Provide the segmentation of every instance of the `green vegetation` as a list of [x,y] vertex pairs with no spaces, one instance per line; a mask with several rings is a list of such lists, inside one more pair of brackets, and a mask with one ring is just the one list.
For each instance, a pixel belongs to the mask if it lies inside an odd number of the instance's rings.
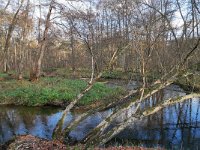
[[[102,78],[107,79],[128,79],[133,78],[137,79],[139,74],[133,73],[129,71],[130,72],[124,72],[124,71],[120,69],[115,69],[117,70],[109,71],[104,71],[102,75]],[[47,70],[43,70],[47,73],[51,73],[50,74],[62,77],[69,78],[73,77],[73,71],[71,69],[61,68],[53,68],[55,69]],[[91,76],[91,70],[87,69],[77,69],[75,72],[75,76],[78,78],[90,78]]]
[[[71,101],[83,90],[84,90],[87,85],[87,82],[82,80],[74,80],[66,79],[58,77],[45,77],[38,80],[40,81],[35,82],[31,82],[26,80],[18,81],[13,79],[11,80],[4,80],[0,81],[0,103],[5,104],[27,105],[28,106],[40,106],[49,104],[58,105],[62,105],[67,104]],[[86,94],[78,104],[79,105],[89,105],[95,102],[102,102],[110,100],[114,100],[120,97],[125,91],[121,88],[110,88],[105,85],[106,84],[100,83],[96,83],[92,89]]]
[[179,77],[177,81],[174,83],[178,85],[186,91],[189,92],[199,92],[200,90],[200,76],[197,72],[196,74],[191,73],[187,73],[187,75],[182,77]]
[[[55,69],[47,70],[43,70],[48,73],[52,73],[52,74],[60,77],[71,78],[74,76],[72,69],[60,68],[53,68]],[[76,69],[75,73],[75,77],[80,78],[90,78],[91,76],[91,71],[88,69]]]
[[132,73],[130,72],[124,72],[120,70],[114,70],[112,71],[105,71],[102,76],[102,78],[111,79],[129,79],[131,77]]
[[8,76],[8,75],[4,73],[0,73],[0,78],[4,78]]
[[97,102],[99,100],[105,100],[106,102],[107,103],[112,101],[115,100],[120,99],[118,98],[126,92],[121,88],[119,87],[115,88],[111,88],[107,87],[102,83],[96,83],[92,89],[84,96],[80,102],[80,104],[85,105],[89,103],[91,103],[95,101]]

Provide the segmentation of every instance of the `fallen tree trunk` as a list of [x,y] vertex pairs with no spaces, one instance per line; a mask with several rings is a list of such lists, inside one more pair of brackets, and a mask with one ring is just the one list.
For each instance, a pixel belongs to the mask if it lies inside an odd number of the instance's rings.
[[[155,86],[158,84],[153,84],[153,88],[149,90],[151,91],[149,93],[147,90],[147,93],[148,94],[140,94],[143,96],[141,96],[138,101],[138,97],[136,95],[136,100],[133,102],[129,103],[128,107],[124,106],[118,111],[114,112],[114,113],[104,120],[91,132],[89,134],[84,140],[84,142],[91,143],[93,143],[93,140],[96,141],[96,137],[98,139],[97,137],[103,136],[105,130],[109,127],[111,122],[117,118],[115,117],[117,117],[124,113],[132,107],[137,104],[136,110],[128,116],[127,114],[127,118],[129,118],[134,114],[137,112],[140,107],[141,101],[147,98],[153,94],[173,83],[176,79],[177,77],[181,75],[182,69],[187,60],[194,52],[197,48],[199,44],[200,40],[200,38],[198,38],[196,45],[192,48],[183,60],[177,65],[178,69],[176,69],[176,66],[172,68],[170,72],[162,78],[161,77],[162,80],[166,79],[167,80],[163,83],[159,84],[158,83],[159,87]],[[57,139],[61,137],[62,128],[65,116],[84,95],[86,93],[94,86],[92,85],[96,82],[92,82],[92,83],[88,85],[86,89],[80,94],[78,95],[76,99],[67,106],[63,113],[62,117],[56,127],[53,133],[55,139],[56,136],[57,138]],[[88,115],[83,115],[83,117],[82,117],[76,121],[75,122],[77,123],[83,118]],[[114,62],[114,57],[111,58],[109,65]],[[102,75],[101,72],[95,80],[99,79]],[[174,72],[175,70],[176,72],[170,77],[167,76]],[[117,54],[115,53],[114,53],[114,56]],[[146,92],[146,91],[142,91],[145,92]]]
[[[128,97],[135,96],[133,95],[139,91],[130,91],[128,95],[125,96],[118,101],[116,101],[112,103],[106,103],[97,108],[93,110],[93,109],[88,111],[85,113],[84,113],[77,118],[66,127],[62,132],[62,133],[61,137],[65,137],[64,136],[69,134],[70,131],[77,127],[77,125],[78,125],[85,119],[92,114],[93,114],[99,111],[108,110],[106,109],[114,107],[123,102],[128,101],[126,100],[130,98]],[[113,113],[109,114],[110,115]]]
[[88,85],[84,91],[78,95],[76,99],[67,106],[63,112],[62,116],[58,123],[57,123],[56,127],[53,132],[53,138],[60,139],[61,139],[62,133],[62,129],[65,117],[74,106],[84,95],[86,93],[92,88],[95,82],[97,80],[101,77],[102,74],[100,73],[95,79],[95,81],[91,82],[93,83],[88,84]]
[[[93,131],[88,134],[88,135],[84,140],[84,142],[90,143],[94,143],[95,140],[104,135],[108,135],[106,136],[111,137],[113,136],[110,136],[106,133],[103,132],[112,124],[110,123],[116,119],[116,117],[117,117],[122,114],[127,110],[128,110],[136,104],[137,104],[136,110],[132,113],[130,114],[131,116],[135,114],[138,110],[140,106],[142,100],[146,99],[147,98],[153,94],[173,83],[177,78],[178,77],[183,75],[183,70],[184,66],[188,59],[195,51],[198,47],[200,42],[200,38],[198,38],[196,44],[192,47],[184,58],[185,59],[182,59],[178,65],[173,67],[172,68],[168,73],[161,78],[162,82],[163,80],[167,80],[162,84],[160,84],[160,86],[158,88],[151,90],[147,93],[149,94],[144,94],[144,97],[139,99],[138,101],[138,99],[135,101],[131,103],[126,107],[119,110],[114,113],[106,119],[101,122]],[[170,76],[172,77],[168,77],[168,76],[173,73],[174,74]],[[127,115],[127,118],[131,117]],[[99,142],[101,141],[99,140],[98,140]],[[123,129],[125,128],[120,128]]]
[[154,107],[149,110],[143,111],[142,113],[134,114],[123,122],[123,123],[116,126],[106,133],[102,135],[101,135],[92,141],[92,143],[86,143],[88,144],[92,144],[96,146],[101,146],[103,145],[110,140],[127,127],[132,123],[133,123],[138,120],[151,115],[156,113],[162,109],[170,105],[172,105],[178,103],[185,102],[183,101],[188,100],[192,98],[199,97],[200,97],[200,94],[193,93],[195,94],[189,94],[185,96],[180,97],[175,99],[170,98],[170,99],[165,101],[161,104],[158,104],[160,105]]
[[[69,112],[86,93],[91,89],[98,79],[100,79],[102,75],[102,73],[101,71],[95,79],[93,79],[94,74],[94,70],[92,70],[91,79],[88,85],[84,91],[77,96],[77,98],[68,105],[63,112],[61,119],[59,120],[53,132],[53,138],[56,139],[63,139],[62,136],[62,129],[64,121],[64,120],[66,116]],[[121,53],[122,52],[130,46],[129,45],[125,46],[122,50],[116,50],[112,56],[112,57],[109,62],[108,65],[108,71],[111,64],[115,62],[117,57],[117,53]],[[92,65],[94,65],[94,61],[91,62],[93,62]],[[89,46],[87,42],[86,42],[88,46]],[[93,69],[95,68],[93,67],[92,67]],[[79,120],[81,120],[80,118]]]
[[[168,81],[168,82],[161,84],[160,85],[158,88],[153,87],[150,91],[141,98],[139,98],[133,101],[128,104],[130,105],[121,108],[120,110],[115,110],[115,112],[104,120],[94,129],[88,135],[84,140],[84,143],[93,143],[92,141],[99,137],[100,136],[104,134],[104,132],[111,124],[116,118],[125,114],[127,114],[127,119],[128,118],[138,111],[139,107],[140,106],[142,101],[154,94],[160,90],[163,89],[173,83],[173,82]],[[128,114],[126,112],[135,106],[136,104],[137,106],[133,113]],[[124,120],[126,119],[125,117]]]

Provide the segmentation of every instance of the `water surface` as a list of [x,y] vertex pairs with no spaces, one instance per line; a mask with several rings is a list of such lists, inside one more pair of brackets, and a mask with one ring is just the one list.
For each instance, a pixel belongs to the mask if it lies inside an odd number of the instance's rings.
[[[144,118],[133,123],[122,132],[114,139],[110,142],[108,144],[116,145],[120,144],[139,145],[150,147],[156,147],[175,148],[179,149],[183,148],[196,149],[200,148],[200,102],[199,98],[195,98],[165,108],[158,112],[150,116]],[[0,143],[4,143],[16,135],[20,135],[29,134],[40,137],[48,139],[52,139],[52,132],[56,125],[62,114],[62,109],[58,108],[48,107],[34,107],[4,106],[0,106]],[[98,112],[90,116],[79,124],[74,130],[69,133],[70,139],[78,141],[82,139],[109,114],[113,111],[112,110],[108,110],[104,112]],[[173,85],[155,94],[151,97],[143,102],[140,109],[143,110],[150,107],[154,106],[163,101],[171,97],[175,97],[180,96],[185,94],[183,90],[177,86]],[[79,115],[78,113],[69,113],[66,118],[65,125],[67,125]],[[115,124],[121,123],[123,119],[127,117],[127,115],[133,111],[134,107],[133,108],[120,116],[117,119],[114,123]]]

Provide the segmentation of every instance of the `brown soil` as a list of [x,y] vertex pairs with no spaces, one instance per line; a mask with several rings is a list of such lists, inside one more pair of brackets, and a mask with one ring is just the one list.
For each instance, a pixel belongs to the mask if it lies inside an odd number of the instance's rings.
[[[86,149],[85,147],[84,149],[84,145],[67,146],[59,141],[53,140],[55,141],[51,141],[44,139],[32,136],[33,135],[26,135],[22,136],[19,136],[15,138],[16,139],[10,141],[6,144],[2,146],[0,146],[0,150],[82,150]],[[93,148],[95,147],[88,148],[90,150],[165,150],[161,148],[153,148],[135,147],[124,147],[120,146],[122,147],[117,147],[99,148]]]
[[65,145],[58,141],[49,141],[45,139],[38,138],[31,135],[23,135],[25,136],[20,136],[15,138],[14,141],[10,142],[12,143],[7,145],[2,146],[2,150],[4,149],[9,150],[65,150],[67,149],[66,145]]

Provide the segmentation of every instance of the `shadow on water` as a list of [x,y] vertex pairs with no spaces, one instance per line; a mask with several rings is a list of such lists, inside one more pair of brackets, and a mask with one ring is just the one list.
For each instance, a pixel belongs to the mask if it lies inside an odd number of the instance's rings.
[[[179,149],[184,147],[185,148],[196,149],[200,148],[200,100],[197,98],[193,99],[167,107],[152,115],[137,121],[138,122],[133,123],[122,132],[118,134],[116,138],[110,141],[107,145],[138,145],[150,147],[156,147],[175,148]],[[52,132],[61,116],[63,110],[59,108],[45,107],[41,108],[37,107],[28,107],[6,106],[0,106],[0,143],[4,143],[16,135],[30,134],[36,136],[48,139],[52,139]],[[70,132],[69,136],[71,140],[78,141],[84,138],[90,130],[97,126],[105,117],[113,111],[109,110],[103,112],[98,112],[90,116],[80,123],[74,130]],[[156,105],[171,97],[175,97],[185,95],[184,91],[177,86],[173,85],[155,94],[151,97],[143,102],[140,108],[142,110]],[[130,116],[135,107],[134,105],[132,108],[117,118],[112,124],[117,124],[122,122],[127,116]],[[70,113],[66,118],[65,123],[65,127],[80,114],[74,113]]]

